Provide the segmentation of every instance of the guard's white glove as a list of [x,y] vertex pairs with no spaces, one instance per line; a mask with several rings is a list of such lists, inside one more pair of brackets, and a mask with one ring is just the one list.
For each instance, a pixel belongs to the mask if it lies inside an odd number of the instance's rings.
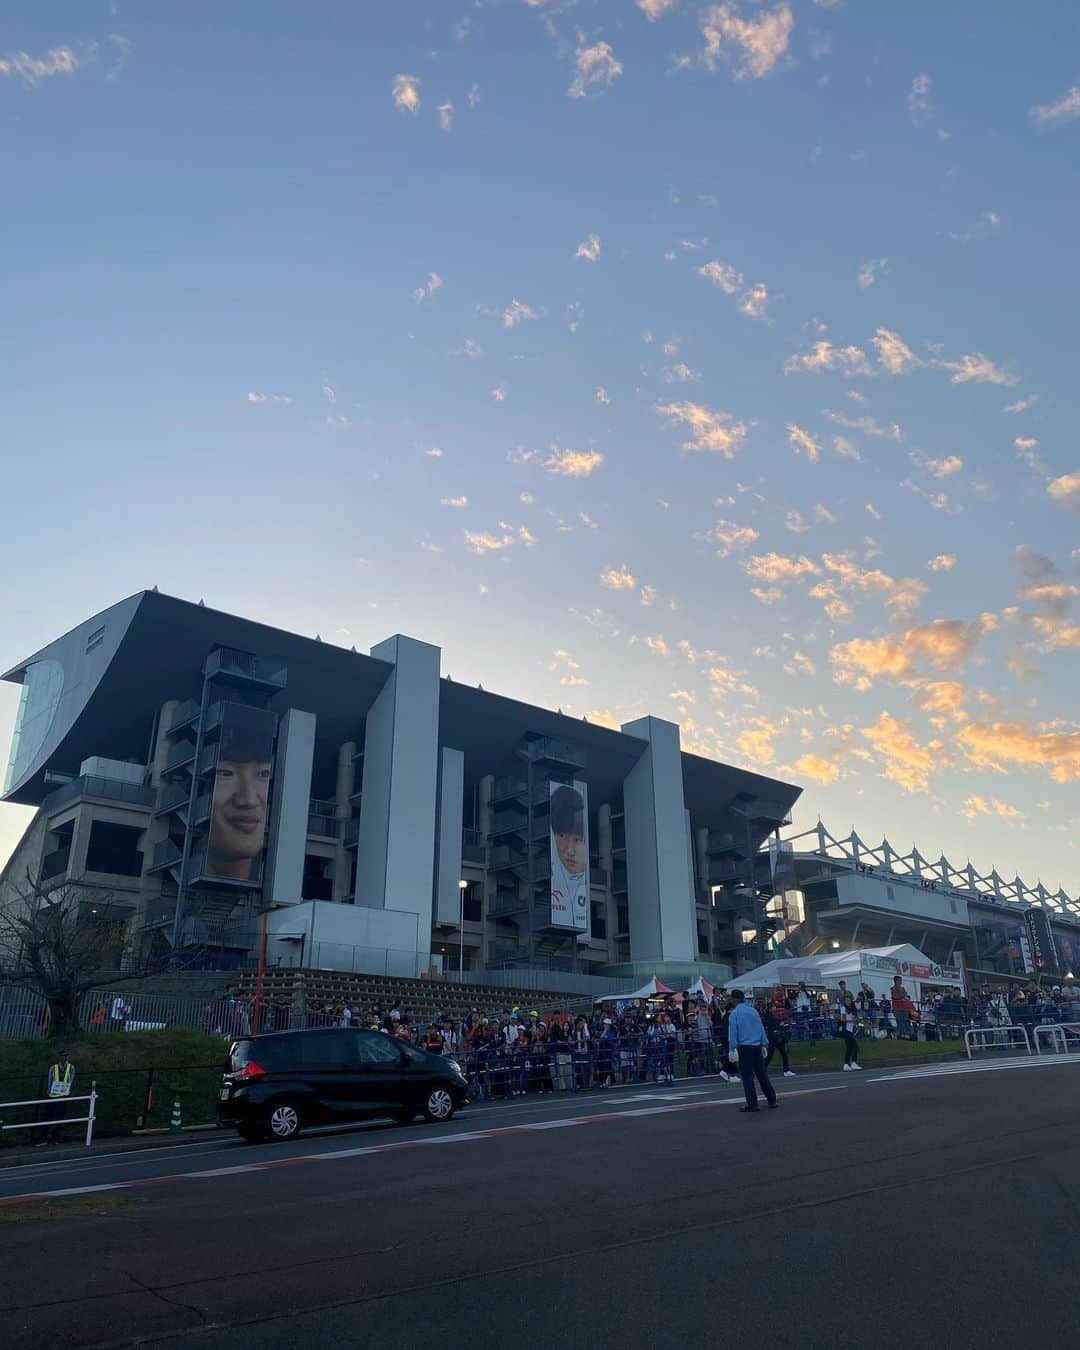
[[738,1064],[738,1056],[736,1052],[730,1052],[728,1056],[728,1061],[733,1065]]

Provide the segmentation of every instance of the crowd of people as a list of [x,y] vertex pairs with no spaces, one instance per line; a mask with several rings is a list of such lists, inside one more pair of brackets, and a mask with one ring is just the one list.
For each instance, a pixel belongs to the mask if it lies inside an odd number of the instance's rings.
[[[648,1000],[601,1002],[587,1009],[508,1009],[497,1015],[474,1008],[463,1019],[446,1014],[430,1022],[417,1021],[406,1007],[361,1006],[355,1002],[329,1002],[298,1017],[287,997],[279,997],[262,1010],[261,1031],[314,1027],[359,1027],[377,1030],[462,1063],[474,1096],[509,1098],[532,1092],[603,1090],[619,1084],[674,1081],[676,1071],[692,1078],[706,1073],[734,1083],[739,1077],[729,1059],[728,1031],[733,1002],[727,990],[719,987],[707,995],[688,991]],[[1080,988],[1072,980],[1047,988],[1034,981],[1007,991],[982,988],[970,999],[946,988],[913,997],[898,974],[885,993],[864,984],[851,989],[843,979],[831,992],[812,989],[805,983],[760,992],[749,1001],[759,1013],[768,1039],[767,1065],[777,1061],[784,1076],[795,1076],[788,1049],[793,1042],[839,1041],[837,1065],[852,1073],[860,1070],[860,1044],[868,1039],[932,1040],[959,1037],[971,1025],[1008,1025],[1040,1020],[1080,1021]],[[217,1001],[208,1012],[206,1030],[229,1037],[251,1035],[256,1020],[251,999],[237,996]]]

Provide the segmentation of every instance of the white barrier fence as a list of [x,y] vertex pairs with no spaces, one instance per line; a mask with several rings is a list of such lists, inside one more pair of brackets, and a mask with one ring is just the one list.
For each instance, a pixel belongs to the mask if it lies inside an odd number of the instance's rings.
[[1041,1025],[1034,1028],[1035,1049],[1037,1054],[1067,1054],[1080,1052],[1080,1024],[1061,1024]]
[[982,1050],[999,1051],[1023,1048],[1030,1056],[1032,1049],[1027,1031],[1023,1026],[972,1027],[965,1032],[965,1044],[968,1058],[973,1059],[973,1047]]
[[0,1116],[0,1131],[17,1130],[50,1129],[58,1131],[68,1125],[77,1124],[86,1124],[85,1144],[88,1148],[92,1142],[97,1100],[96,1081],[91,1083],[91,1092],[86,1095],[37,1099],[0,1103],[0,1111],[12,1108],[22,1108],[46,1105],[55,1107],[60,1104],[85,1101],[89,1103],[88,1114],[84,1117],[72,1117],[66,1116],[13,1124],[5,1124]]

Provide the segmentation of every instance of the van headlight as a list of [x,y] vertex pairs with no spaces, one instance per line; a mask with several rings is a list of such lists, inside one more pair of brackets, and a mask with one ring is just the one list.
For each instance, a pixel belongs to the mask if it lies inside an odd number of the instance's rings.
[[462,1067],[459,1061],[454,1058],[449,1058],[447,1062],[450,1068],[461,1077],[464,1078],[464,1075]]

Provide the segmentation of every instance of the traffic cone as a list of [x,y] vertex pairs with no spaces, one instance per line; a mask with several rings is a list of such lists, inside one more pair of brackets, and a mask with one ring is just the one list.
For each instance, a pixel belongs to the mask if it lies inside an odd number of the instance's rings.
[[170,1133],[182,1133],[182,1127],[181,1105],[179,1097],[176,1097],[173,1104],[170,1125]]

